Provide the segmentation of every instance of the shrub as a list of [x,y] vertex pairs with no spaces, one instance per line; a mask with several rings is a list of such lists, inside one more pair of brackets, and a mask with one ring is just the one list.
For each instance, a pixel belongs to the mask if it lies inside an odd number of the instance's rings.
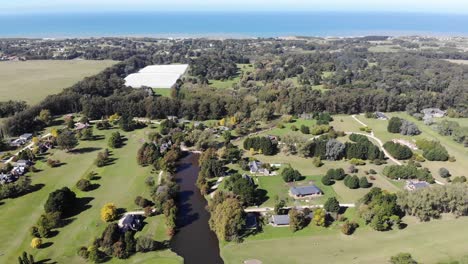
[[443,178],[447,178],[451,176],[450,172],[445,168],[443,168],[443,167],[439,169],[439,175]]
[[60,160],[55,160],[48,158],[47,161],[47,165],[52,168],[55,167],[56,167],[60,164]]
[[111,148],[120,148],[122,146],[123,142],[121,134],[117,131],[112,133],[110,139],[109,137],[108,146]]
[[290,167],[285,167],[287,168],[284,168],[281,174],[282,177],[285,182],[289,182],[301,180],[302,176],[299,171],[296,170]]
[[366,164],[366,162],[364,160],[355,158],[352,158],[350,161],[350,162],[352,165],[361,166]]
[[117,217],[117,210],[116,206],[112,203],[108,203],[102,208],[101,209],[101,217],[102,221],[107,222],[109,222],[115,220]]
[[294,125],[292,125],[291,128],[292,131],[298,131],[298,128]]
[[324,175],[321,179],[322,184],[326,185],[327,186],[332,185],[334,182],[330,176],[328,175]]
[[89,255],[88,249],[85,247],[80,247],[77,252],[78,256],[82,257],[84,259],[88,259]]
[[369,172],[371,174],[377,174],[377,173],[374,169],[370,169]]
[[401,160],[408,159],[413,156],[413,153],[410,148],[404,145],[403,145],[389,141],[383,145],[383,146],[391,155],[397,159]]
[[416,166],[412,165],[389,165],[391,166],[386,166],[383,171],[383,174],[391,179],[412,179],[417,178],[417,179],[426,181],[431,183],[435,182],[430,172],[426,169],[418,169]]
[[302,125],[301,125],[300,129],[301,133],[306,134],[310,134],[310,130],[308,126]]
[[417,264],[417,262],[412,258],[411,254],[407,253],[399,253],[398,255],[394,256],[391,257],[390,262],[392,264]]
[[352,176],[347,175],[344,180],[344,185],[351,189],[355,189],[359,188],[359,179],[356,175]]
[[320,157],[313,157],[312,160],[312,164],[316,167],[321,167],[323,164],[321,161]]
[[340,210],[340,205],[338,201],[335,197],[330,197],[325,203],[323,208],[328,212],[334,213],[338,213]]
[[392,117],[388,122],[387,131],[391,133],[400,133],[400,129],[402,125],[402,120],[400,118],[396,117]]
[[436,141],[432,141],[424,139],[421,139],[416,141],[416,143],[417,147],[423,151],[423,157],[430,161],[446,161],[449,159],[449,155],[446,149],[440,143]]
[[354,222],[346,221],[342,226],[341,230],[343,234],[348,235],[352,235],[358,226],[358,224]]
[[149,252],[158,249],[158,243],[149,237],[147,236],[141,236],[137,238],[136,249],[139,252]]
[[42,243],[42,239],[38,238],[33,238],[30,245],[31,245],[31,247],[36,249],[41,247]]
[[84,191],[89,191],[91,189],[92,185],[90,181],[86,179],[80,179],[76,184],[76,186],[79,190]]
[[371,187],[371,185],[368,181],[366,177],[364,177],[364,176],[360,178],[359,181],[359,187],[362,188],[367,188]]
[[335,169],[329,169],[327,172],[326,176],[327,176],[331,179],[337,180],[339,181],[344,179],[346,175],[343,169],[342,168],[339,168]]

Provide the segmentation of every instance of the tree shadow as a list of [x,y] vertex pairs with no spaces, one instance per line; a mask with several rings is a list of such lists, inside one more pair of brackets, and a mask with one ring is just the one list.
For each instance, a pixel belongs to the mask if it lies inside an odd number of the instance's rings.
[[52,259],[48,258],[46,259],[44,259],[39,261],[35,261],[36,264],[57,264],[57,262],[56,261],[52,261]]
[[[59,231],[57,230],[53,230],[49,232],[47,238],[52,238],[58,235],[59,233]],[[58,227],[58,228],[63,226],[62,225],[62,224],[61,221]]]
[[262,189],[257,189],[255,190],[256,204],[259,205],[260,205],[267,201],[270,197],[268,196],[268,192],[266,190]]
[[92,140],[93,141],[101,140],[105,139],[105,136],[103,135],[93,135]]
[[11,197],[12,198],[16,198],[27,195],[27,194],[35,192],[41,190],[45,185],[41,183],[40,184],[36,184],[31,186],[27,191],[23,192]]
[[116,212],[118,216],[119,219],[128,211],[124,208],[117,208]]
[[68,152],[75,154],[80,154],[94,152],[102,149],[103,148],[93,147],[83,147],[85,148],[74,149]]
[[43,243],[40,247],[42,249],[47,248],[53,245],[53,242],[45,242],[47,243]]
[[92,184],[91,185],[88,189],[87,191],[92,191],[98,189],[100,186],[100,184],[96,183]]
[[91,197],[84,197],[82,198],[77,198],[74,206],[67,215],[67,218],[73,217],[90,208],[91,208],[91,205],[88,204],[95,198]]

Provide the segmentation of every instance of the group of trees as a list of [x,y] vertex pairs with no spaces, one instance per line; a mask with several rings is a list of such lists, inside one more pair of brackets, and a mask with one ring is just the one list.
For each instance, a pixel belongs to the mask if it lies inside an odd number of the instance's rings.
[[446,136],[450,136],[455,142],[464,144],[465,147],[468,147],[468,129],[467,127],[463,127],[457,122],[455,121],[443,120],[441,122],[436,125],[436,130],[437,130],[439,134]]
[[464,216],[468,215],[468,206],[467,201],[468,185],[463,183],[457,183],[459,184],[437,185],[431,187],[433,188],[424,188],[413,191],[407,191],[398,193],[398,204],[406,214],[416,216],[422,221],[428,221],[431,219],[439,219],[442,213],[451,213],[457,216]]
[[329,169],[326,174],[326,175],[323,176],[321,180],[324,185],[331,185],[335,182],[333,181],[339,181],[343,180],[346,176],[346,175],[345,171],[341,168],[336,168],[338,169]]
[[223,192],[217,192],[209,204],[209,209],[211,216],[209,221],[209,225],[211,229],[215,232],[218,238],[222,241],[234,241],[239,239],[243,227],[245,223],[245,213],[240,201],[236,198],[230,195]]
[[360,199],[358,208],[360,216],[364,219],[366,223],[374,229],[378,231],[383,231],[388,230],[395,226],[399,227],[403,213],[397,203],[397,198],[396,194],[392,194],[382,190],[380,188],[374,187],[364,197]]
[[301,180],[303,177],[299,171],[294,169],[291,167],[287,167],[283,169],[281,173],[281,176],[285,182],[292,182]]
[[417,125],[412,122],[406,120],[398,117],[393,117],[389,120],[387,128],[388,132],[395,133],[399,133],[403,135],[408,135],[412,136],[415,135],[419,135],[421,132],[417,126]]
[[224,186],[226,190],[233,193],[240,200],[242,204],[248,206],[256,204],[258,202],[255,184],[250,176],[243,176],[237,173],[232,175],[227,179],[225,181]]
[[22,111],[27,108],[28,104],[24,101],[13,101],[12,100],[8,101],[0,102],[0,118],[3,118],[8,117],[14,115],[14,114]]
[[23,194],[27,193],[32,190],[31,179],[27,176],[22,176],[16,181],[12,183],[4,184],[0,184],[0,200],[4,199],[17,197]]
[[406,165],[394,165],[386,166],[383,171],[384,175],[391,179],[417,179],[422,181],[426,181],[430,183],[434,183],[434,179],[430,171],[426,168],[421,168],[421,169],[417,167],[413,164]]
[[444,146],[443,146],[437,141],[433,141],[425,139],[418,139],[416,142],[417,147],[423,151],[423,157],[430,161],[446,161],[449,159],[449,155],[447,151]]
[[257,151],[261,154],[268,155],[274,155],[277,151],[277,145],[273,142],[272,142],[270,138],[260,136],[262,137],[250,137],[245,139],[243,143],[243,147],[245,150],[249,150],[254,149],[252,150]]
[[137,153],[137,161],[139,165],[144,166],[155,164],[155,163],[161,156],[159,149],[153,142],[149,143],[145,142],[140,148]]
[[351,189],[366,188],[368,188],[372,185],[370,184],[365,176],[362,176],[360,179],[358,176],[354,175],[353,176],[347,175],[344,179],[344,185]]
[[412,150],[407,146],[397,143],[391,142],[393,141],[387,141],[383,146],[390,154],[392,156],[396,158],[396,159],[403,160],[411,158],[413,154]]

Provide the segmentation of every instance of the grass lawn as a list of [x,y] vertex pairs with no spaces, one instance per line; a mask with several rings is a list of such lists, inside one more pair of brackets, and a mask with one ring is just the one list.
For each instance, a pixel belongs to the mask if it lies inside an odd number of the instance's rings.
[[264,133],[260,133],[259,135],[272,135],[281,136],[287,134],[291,134],[300,135],[306,138],[310,138],[314,136],[312,135],[308,135],[304,134],[299,131],[300,130],[296,131],[291,130],[291,127],[294,126],[298,129],[303,125],[307,126],[310,128],[316,124],[316,120],[311,120],[301,119],[299,118],[290,123],[286,123],[282,122],[284,126],[284,128],[278,128],[276,127]]
[[246,259],[258,259],[265,263],[273,264],[280,263],[387,263],[391,256],[401,252],[410,252],[419,263],[434,263],[451,259],[459,259],[467,253],[466,244],[468,217],[463,217],[458,219],[449,219],[420,223],[409,224],[406,229],[383,232],[374,231],[367,227],[360,227],[352,236],[347,236],[338,231],[338,227],[323,228],[310,225],[303,230],[293,233],[286,227],[275,228],[271,227],[265,227],[264,232],[253,236],[247,237],[243,243],[230,243],[220,248],[222,256],[226,264],[242,263]]
[[[46,259],[50,258],[58,263],[86,263],[76,253],[79,246],[89,246],[93,239],[101,234],[106,225],[100,219],[100,209],[106,202],[113,202],[118,207],[131,211],[137,209],[133,201],[137,195],[148,197],[150,193],[144,182],[151,172],[151,167],[144,168],[137,165],[135,155],[142,139],[146,138],[145,132],[149,129],[145,129],[126,133],[120,131],[128,140],[123,148],[112,150],[112,158],[116,159],[113,164],[97,169],[93,164],[97,152],[107,147],[107,140],[103,139],[92,141],[82,141],[78,147],[81,153],[67,153],[55,149],[51,158],[60,160],[65,164],[57,168],[49,168],[44,163],[38,162],[37,167],[43,171],[32,175],[33,184],[43,184],[44,186],[39,190],[21,197],[4,201],[0,207],[3,212],[0,216],[1,229],[0,236],[10,238],[0,241],[0,247],[1,251],[0,262],[5,263],[15,262],[17,257],[24,250],[33,254],[36,260]],[[31,249],[29,245],[31,238],[29,230],[36,222],[43,210],[43,205],[47,199],[49,193],[66,185],[77,193],[78,197],[87,199],[87,204],[81,212],[70,219],[70,223],[64,227],[57,230],[58,234],[51,238],[45,239],[44,242],[53,244],[46,248],[37,250]],[[112,260],[111,263],[149,263],[154,260],[160,263],[181,263],[181,259],[171,252],[167,250],[143,254],[139,254],[125,261]],[[100,185],[97,189],[89,192],[80,192],[73,185],[87,172],[93,170],[101,178],[94,182]],[[146,233],[161,241],[167,239],[161,230],[164,223],[162,217],[152,217],[145,220],[147,224],[144,230],[139,235]],[[113,131],[101,131],[95,130],[95,134],[102,135],[108,138]]]
[[171,90],[173,89],[167,88],[153,88],[153,90],[155,93],[164,97],[170,97],[171,95]]
[[253,72],[254,68],[252,64],[237,64],[238,70],[238,75],[233,78],[226,80],[209,80],[209,86],[221,89],[229,89],[233,88],[233,85],[239,83],[240,79],[242,73]]
[[[285,199],[289,205],[295,205],[322,204],[330,197],[336,196],[339,200],[339,198],[331,186],[326,186],[322,184],[321,180],[321,176],[306,176],[303,180],[293,183],[285,183],[281,176],[277,175],[278,176],[264,176],[254,177],[257,185],[258,183],[258,189],[266,190],[268,199],[259,207],[267,206],[268,207],[273,207],[275,202],[274,198],[277,196],[281,199]],[[287,194],[291,186],[297,186],[314,184],[324,192],[324,195],[319,197],[305,200],[299,200],[295,201],[295,200]]]
[[48,95],[58,93],[64,89],[71,86],[85,77],[94,75],[117,62],[106,60],[97,61],[81,60],[70,60],[66,61],[56,60],[35,60],[37,61],[0,62],[0,97],[0,101],[13,100],[23,100],[32,105],[39,102]]
[[[422,163],[422,166],[430,169],[434,177],[435,177],[439,180],[444,181],[444,179],[440,178],[438,174],[439,168],[444,167],[448,169],[453,176],[458,176],[463,175],[467,176],[468,166],[465,161],[468,154],[468,149],[463,147],[463,145],[454,141],[449,137],[440,135],[430,127],[423,124],[423,122],[416,119],[406,113],[399,112],[397,113],[387,113],[388,117],[396,116],[415,123],[422,132],[420,135],[414,136],[407,136],[399,134],[395,134],[387,132],[387,127],[388,121],[367,118],[362,115],[357,116],[357,118],[367,124],[373,129],[375,136],[379,138],[384,142],[394,139],[404,139],[409,141],[426,138],[426,139],[439,141],[447,150],[450,155],[456,157],[456,162],[426,161]],[[449,119],[457,121],[460,125],[465,126],[468,121],[467,117],[462,119]],[[440,122],[443,119],[435,119],[436,122]],[[419,151],[417,152],[421,153],[423,152]]]

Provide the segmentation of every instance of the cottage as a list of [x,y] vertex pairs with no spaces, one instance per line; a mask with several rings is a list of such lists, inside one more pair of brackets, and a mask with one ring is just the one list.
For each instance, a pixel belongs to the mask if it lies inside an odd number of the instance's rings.
[[89,127],[89,124],[85,123],[78,122],[76,123],[75,124],[75,130],[81,130]]
[[143,217],[142,215],[132,214],[126,214],[122,220],[120,221],[119,225],[123,232],[125,232],[129,230],[138,231],[143,227]]
[[432,118],[440,118],[445,116],[446,115],[446,111],[444,111],[438,108],[426,108],[421,111],[424,115],[424,120]]
[[289,215],[272,215],[271,219],[270,220],[270,224],[274,226],[289,226],[290,222],[290,220]]
[[405,188],[410,191],[412,191],[429,187],[431,185],[428,182],[424,181],[407,181],[406,184]]
[[25,141],[28,141],[32,139],[33,135],[34,134],[28,133],[24,133],[26,134],[21,135],[19,138]]
[[375,115],[377,119],[382,120],[388,120],[388,118],[384,113],[380,112],[375,112]]
[[316,186],[315,185],[311,185],[309,186],[303,186],[291,187],[289,191],[289,195],[295,198],[295,199],[299,199],[308,197],[312,197],[319,196],[323,195],[322,191]]
[[270,171],[268,169],[264,168],[263,167],[263,163],[262,163],[258,161],[253,161],[249,163],[249,165],[250,173],[255,174],[262,174],[267,176],[270,175]]

